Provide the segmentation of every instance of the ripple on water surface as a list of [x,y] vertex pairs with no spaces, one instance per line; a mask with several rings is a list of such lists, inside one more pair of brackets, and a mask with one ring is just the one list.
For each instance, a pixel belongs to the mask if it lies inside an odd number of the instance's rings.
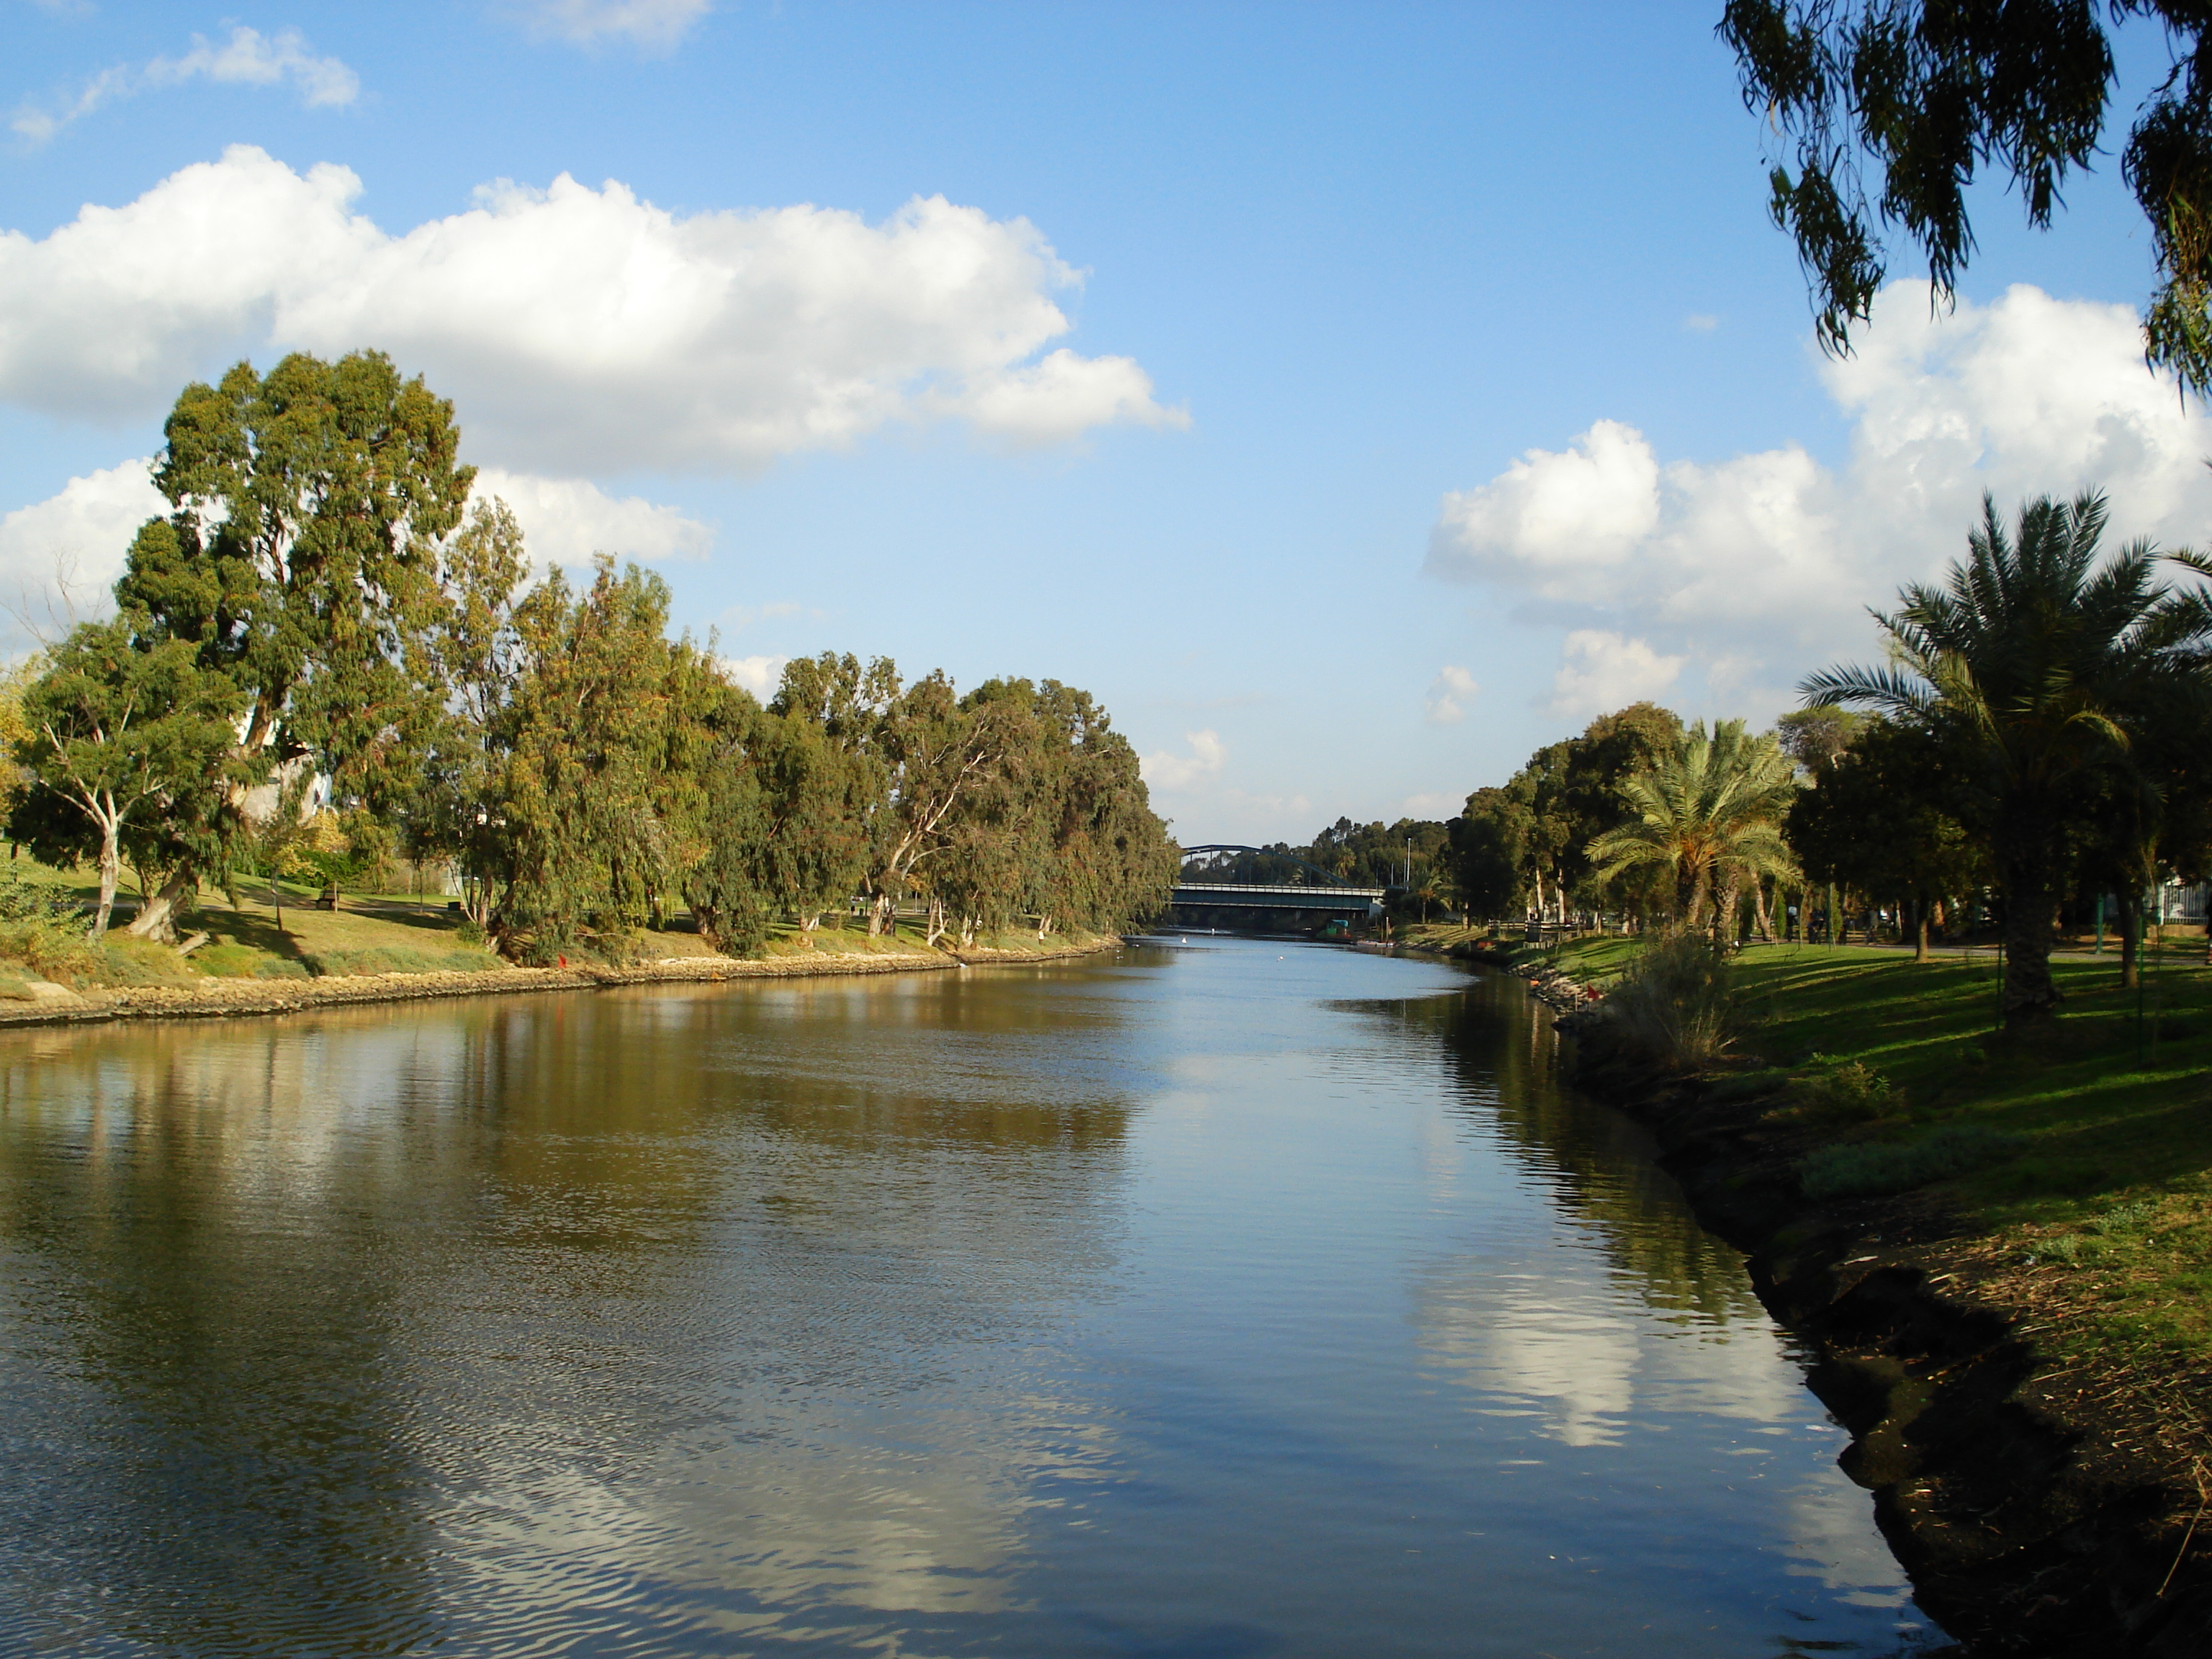
[[1907,1654],[1936,1644],[1833,1457],[1841,1444],[1729,1250],[1697,1228],[1632,1126],[1557,1087],[1547,1028],[1517,983],[1337,951],[1222,942],[1048,967],[867,981],[676,988],[349,1011],[256,1024],[12,1034],[0,1046],[1,1649],[95,1655],[957,1655],[1154,1656]]

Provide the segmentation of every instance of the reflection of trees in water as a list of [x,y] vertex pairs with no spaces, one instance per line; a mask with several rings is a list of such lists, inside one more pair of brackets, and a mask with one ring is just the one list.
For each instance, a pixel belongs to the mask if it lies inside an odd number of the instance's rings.
[[1655,1309],[1683,1310],[1715,1322],[1763,1316],[1742,1269],[1741,1255],[1699,1226],[1675,1183],[1653,1163],[1654,1147],[1647,1134],[1624,1115],[1577,1096],[1559,1081],[1553,1013],[1527,994],[1522,981],[1486,974],[1472,979],[1466,992],[1412,1000],[1362,1005],[1366,1012],[1440,1047],[1456,1085],[1456,1115],[1477,1132],[1493,1133],[1504,1156],[1550,1193],[1568,1217],[1600,1242],[1607,1258],[1632,1278],[1642,1299]]
[[1090,1294],[1110,1263],[1127,1099],[1113,1004],[944,975],[918,988],[893,982],[535,999],[329,1013],[298,1022],[39,1032],[0,1051],[0,1246],[26,1264],[4,1408],[9,1432],[56,1448],[33,1473],[64,1524],[2,1544],[17,1582],[106,1586],[75,1613],[49,1598],[25,1634],[70,1624],[170,1649],[283,1650],[288,1630],[319,1651],[392,1651],[431,1629],[467,1627],[453,1601],[506,1596],[534,1573],[555,1605],[586,1581],[618,1597],[691,1579],[759,1606],[975,1607],[1019,1534],[1024,1481],[1097,1453],[1030,1363],[1069,1299]]
[[302,1206],[295,1167],[255,1167],[283,1133],[305,1069],[270,1031],[258,1043],[198,1031],[46,1033],[9,1044],[0,1064],[0,1227],[17,1297],[4,1389],[17,1447],[11,1474],[49,1501],[7,1505],[9,1577],[27,1597],[0,1631],[28,1616],[45,1632],[78,1626],[167,1652],[283,1648],[331,1653],[395,1652],[427,1631],[426,1516],[410,1499],[422,1472],[388,1359],[388,1334],[408,1316],[398,1283],[349,1231],[323,1226],[321,1217],[379,1202],[380,1174],[328,1169]]

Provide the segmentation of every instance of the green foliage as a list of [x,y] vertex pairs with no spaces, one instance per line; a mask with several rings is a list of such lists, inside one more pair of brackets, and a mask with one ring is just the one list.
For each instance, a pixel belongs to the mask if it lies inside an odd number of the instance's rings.
[[229,790],[250,774],[235,752],[235,724],[244,702],[225,673],[204,666],[191,643],[160,637],[145,615],[127,613],[109,622],[81,625],[46,655],[42,672],[20,693],[22,732],[13,757],[29,775],[9,823],[9,836],[50,862],[68,866],[89,860],[98,867],[101,889],[93,932],[105,933],[123,858],[160,873],[193,860],[214,865],[230,826]]
[[[1737,54],[1746,107],[1794,143],[1795,156],[1770,173],[1771,215],[1794,238],[1810,284],[1820,341],[1829,350],[1848,350],[1851,326],[1865,320],[1886,271],[1885,233],[1899,227],[1925,258],[1934,295],[1946,301],[1975,244],[1966,203],[1979,168],[1993,164],[2015,185],[2031,225],[2047,228],[2070,169],[2087,167],[2097,153],[2114,65],[2106,27],[2082,0],[2016,0],[2003,5],[1964,6],[1917,0],[1728,0],[1719,33]],[[2122,170],[2147,218],[2160,283],[2144,319],[2148,356],[2200,393],[2212,385],[2212,334],[2205,307],[2212,274],[2212,81],[2203,53],[2204,8],[2182,0],[2114,0],[2112,22],[2131,15],[2151,17],[2163,28],[2172,73],[2143,101],[2122,155]]]
[[2007,1017],[2016,1023],[2045,1018],[2057,1003],[2048,959],[2067,855],[2067,831],[2084,792],[2130,770],[2135,733],[2177,705],[2202,713],[2204,701],[2203,644],[2212,633],[2212,611],[2154,580],[2154,552],[2139,542],[2100,561],[2106,504],[2093,493],[2063,507],[2045,497],[2025,505],[2011,535],[1985,495],[1982,524],[1970,533],[1968,560],[1954,562],[1942,586],[1909,585],[1896,613],[1879,616],[1892,660],[1881,668],[1838,667],[1811,677],[1801,686],[1809,703],[1865,705],[1918,734],[1918,746],[1942,757],[1954,808],[1969,828],[1987,837],[2006,902]]
[[1678,715],[1649,702],[1640,702],[1594,720],[1580,737],[1540,749],[1505,786],[1475,790],[1449,833],[1454,874],[1462,898],[1473,913],[1497,916],[1523,900],[1545,913],[1563,908],[1571,891],[1586,903],[1622,906],[1640,914],[1666,913],[1666,888],[1637,866],[1605,872],[1596,868],[1589,851],[1593,842],[1634,821],[1622,793],[1623,783],[1680,750],[1684,731]]
[[1742,720],[1718,721],[1709,737],[1702,721],[1692,726],[1674,750],[1622,780],[1620,789],[1633,816],[1589,842],[1586,854],[1601,880],[1646,868],[1670,877],[1675,893],[1675,915],[1685,926],[1696,927],[1710,905],[1717,931],[1734,919],[1734,896],[1743,881],[1792,875],[1795,867],[1779,825],[1796,790],[1792,764],[1771,736],[1750,736]]
[[1912,1141],[1904,1143],[1869,1142],[1822,1147],[1800,1162],[1799,1182],[1807,1196],[1814,1200],[1893,1194],[1969,1173],[2014,1155],[2021,1144],[2017,1137],[1978,1125],[1953,1123],[1942,1126]]
[[1902,1093],[1887,1077],[1862,1060],[1816,1054],[1808,1062],[1808,1072],[1794,1079],[1790,1091],[1794,1102],[1812,1121],[1827,1124],[1848,1124],[1875,1121],[1893,1115],[1904,1106]]
[[1604,1038],[1651,1062],[1675,1070],[1696,1070],[1723,1060],[1741,1036],[1745,1022],[1731,963],[1726,953],[1696,934],[1680,933],[1661,938],[1648,947],[1605,1000]]
[[[1087,695],[1054,683],[994,682],[963,699],[941,673],[902,686],[892,664],[829,654],[790,664],[775,707],[763,711],[707,650],[668,636],[669,591],[659,577],[603,559],[580,593],[557,568],[529,590],[520,527],[501,502],[467,503],[474,471],[459,464],[452,407],[372,351],[330,362],[295,354],[263,376],[241,362],[215,386],[188,386],[172,409],[155,478],[172,511],[140,528],[116,587],[119,620],[79,631],[18,699],[0,686],[0,729],[40,778],[10,818],[15,836],[61,859],[99,858],[105,915],[124,858],[158,880],[131,931],[165,938],[199,885],[241,867],[341,888],[372,879],[395,849],[458,865],[472,935],[534,960],[655,954],[639,929],[668,927],[679,904],[720,949],[757,951],[775,912],[814,919],[872,893],[878,929],[896,902],[921,896],[973,929],[1034,915],[1040,927],[1117,927],[1161,902],[1174,880],[1173,848],[1147,799],[1133,752]],[[310,790],[328,785],[329,810],[303,811]]]
[[1798,793],[1787,817],[1787,837],[1809,876],[1869,893],[1912,899],[1923,914],[1943,896],[1976,892],[1992,878],[1985,838],[1961,819],[1975,811],[1958,748],[1923,726],[1876,718],[1859,721],[1850,742],[1814,770],[1814,786]]

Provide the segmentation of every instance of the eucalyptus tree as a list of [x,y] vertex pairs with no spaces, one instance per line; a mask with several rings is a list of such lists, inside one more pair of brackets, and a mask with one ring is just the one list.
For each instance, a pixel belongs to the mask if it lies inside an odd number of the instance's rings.
[[[356,352],[332,364],[295,353],[263,376],[241,362],[216,384],[187,386],[168,416],[153,480],[172,508],[137,533],[115,593],[123,615],[137,619],[147,642],[183,641],[204,670],[224,675],[246,699],[232,766],[262,775],[280,763],[332,773],[344,792],[377,802],[413,782],[410,740],[434,718],[440,691],[411,670],[422,637],[442,608],[437,550],[462,519],[474,471],[459,464],[453,407],[376,352]],[[204,878],[219,872],[228,844],[218,821],[208,820],[182,843],[188,848],[130,931],[168,938],[176,910]]]
[[40,673],[21,690],[20,732],[12,757],[29,775],[9,820],[9,835],[51,863],[93,862],[100,883],[92,932],[101,935],[108,927],[124,858],[128,854],[143,873],[160,873],[210,853],[197,838],[220,834],[228,785],[239,779],[235,730],[245,701],[226,674],[202,666],[191,645],[183,641],[145,641],[140,618],[125,617],[81,625],[47,653]]
[[1731,922],[1743,881],[1790,874],[1795,867],[1780,825],[1796,789],[1793,764],[1770,734],[1750,735],[1741,720],[1717,722],[1709,735],[1702,720],[1691,726],[1675,750],[1622,781],[1620,789],[1632,816],[1590,842],[1585,853],[1600,880],[1610,880],[1631,871],[1653,869],[1672,876],[1677,921],[1692,930],[1700,925],[1710,904],[1717,934]]
[[[2008,0],[2004,4],[1960,4],[1955,0],[1727,0],[1718,33],[1737,54],[1745,106],[1794,144],[1794,155],[1769,173],[1771,214],[1793,238],[1808,277],[1823,348],[1847,350],[1851,328],[1865,320],[1887,270],[1886,232],[1899,227],[1924,257],[1934,293],[1946,302],[1975,247],[1967,202],[1978,170],[1987,166],[2015,185],[2031,225],[2047,228],[2070,172],[2088,167],[2102,135],[2115,67],[2107,27],[2092,0]],[[2142,16],[2163,30],[2172,72],[2142,104],[2122,152],[2122,171],[2147,219],[2159,285],[2145,315],[2146,354],[2202,395],[2212,380],[2212,59],[2203,52],[2209,11],[2196,0],[2109,0],[2111,23]]]
[[1975,826],[1989,837],[2004,900],[2005,1018],[2015,1025],[2049,1015],[2059,999],[2048,964],[2072,824],[2081,818],[2080,797],[2103,776],[2127,769],[2137,730],[2163,706],[2197,696],[2212,615],[2154,578],[2156,556],[2148,543],[2134,542],[2100,562],[2099,547],[2108,514],[2102,495],[2087,493],[2065,506],[2041,497],[2025,505],[2010,535],[1987,495],[1964,562],[1954,561],[1942,585],[1911,584],[1894,613],[1875,613],[1892,659],[1885,667],[1838,666],[1808,678],[1801,688],[1809,706],[1858,705],[1929,733],[1956,754]]
[[473,502],[465,526],[440,550],[443,604],[410,647],[410,666],[422,685],[438,693],[426,712],[412,784],[398,809],[410,857],[450,859],[460,872],[464,910],[478,927],[488,924],[506,872],[506,818],[498,799],[506,745],[512,737],[507,714],[524,673],[524,646],[514,611],[528,568],[523,533],[508,507],[495,499]]
[[661,578],[632,565],[617,574],[611,558],[599,558],[590,586],[574,596],[556,567],[516,607],[523,672],[501,718],[504,757],[495,799],[504,823],[507,889],[494,918],[501,933],[543,958],[589,933],[612,934],[654,915],[704,852],[700,775],[716,726],[737,716],[737,696],[688,641],[666,637],[669,592]]
[[795,914],[804,931],[811,931],[825,909],[843,906],[870,878],[893,824],[892,775],[884,753],[883,726],[900,693],[900,676],[891,659],[878,658],[863,665],[854,654],[826,653],[787,663],[757,738],[769,823],[766,886],[777,907]]

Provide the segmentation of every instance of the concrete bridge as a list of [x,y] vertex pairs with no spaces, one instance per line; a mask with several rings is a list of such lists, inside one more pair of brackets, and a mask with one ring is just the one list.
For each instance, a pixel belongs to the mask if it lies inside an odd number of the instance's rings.
[[1264,848],[1222,844],[1186,848],[1185,858],[1218,853],[1255,853],[1297,864],[1316,878],[1310,883],[1281,884],[1178,881],[1170,899],[1169,914],[1185,926],[1219,926],[1276,932],[1316,927],[1333,921],[1363,921],[1381,917],[1386,889],[1353,887],[1305,860]]

